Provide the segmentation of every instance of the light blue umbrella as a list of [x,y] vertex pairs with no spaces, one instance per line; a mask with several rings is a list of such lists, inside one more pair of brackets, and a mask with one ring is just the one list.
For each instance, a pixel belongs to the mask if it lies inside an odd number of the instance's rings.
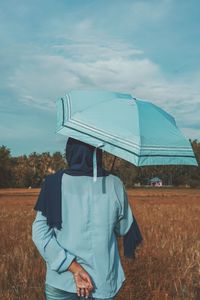
[[[128,161],[136,166],[159,165],[198,165],[189,140],[185,137],[177,126],[174,118],[168,113],[156,105],[150,102],[137,99],[128,94],[119,93],[104,91],[87,91],[78,90],[71,91],[61,98],[57,99],[57,119],[56,132],[66,136],[70,136],[74,138],[92,145]],[[96,148],[93,155],[94,162],[94,182],[96,179]]]

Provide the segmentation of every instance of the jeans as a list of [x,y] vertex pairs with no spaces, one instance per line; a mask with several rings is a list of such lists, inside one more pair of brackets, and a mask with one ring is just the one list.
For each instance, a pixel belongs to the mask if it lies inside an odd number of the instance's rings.
[[105,299],[99,298],[95,298],[89,297],[87,298],[83,297],[79,297],[76,293],[69,292],[56,288],[45,283],[45,292],[46,300],[87,300],[85,299],[92,300],[115,300],[115,298],[114,297],[110,298],[103,298]]

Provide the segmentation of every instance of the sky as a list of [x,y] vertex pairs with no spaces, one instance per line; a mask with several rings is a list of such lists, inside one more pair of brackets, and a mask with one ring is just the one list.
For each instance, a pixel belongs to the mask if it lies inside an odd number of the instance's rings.
[[8,0],[0,2],[0,146],[4,145],[10,149],[12,156],[28,155],[35,151],[39,153],[60,151],[64,153],[66,137],[56,133],[56,100],[64,95],[69,91],[75,89],[101,89],[129,93],[138,98],[153,102],[161,107],[174,116],[177,124],[187,138],[200,140],[200,2],[196,0],[122,0],[39,0]]

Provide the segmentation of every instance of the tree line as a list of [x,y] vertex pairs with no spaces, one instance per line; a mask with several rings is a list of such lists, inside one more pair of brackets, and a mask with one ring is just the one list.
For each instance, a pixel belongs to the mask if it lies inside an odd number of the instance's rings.
[[[64,152],[54,152],[51,156],[50,152],[45,152],[41,153],[33,152],[29,155],[23,155],[16,157],[12,157],[10,149],[3,144],[0,148],[0,188],[26,188],[31,187],[33,188],[40,187],[45,177],[46,176],[57,171],[68,167]],[[103,152],[103,167],[108,170],[112,169],[112,173],[120,177],[124,183],[126,187],[133,187],[138,184],[143,185],[147,185],[150,178],[159,177],[162,181],[164,185],[173,186],[181,186],[200,187],[200,142],[196,140],[190,141],[198,163],[198,167],[194,166],[179,165],[163,166],[153,166],[137,167],[126,161],[117,157],[117,158],[107,152]]]

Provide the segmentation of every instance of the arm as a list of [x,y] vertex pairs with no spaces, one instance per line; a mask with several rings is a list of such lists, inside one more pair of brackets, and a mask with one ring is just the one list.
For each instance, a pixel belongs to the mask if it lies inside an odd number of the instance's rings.
[[75,255],[74,255],[69,251],[65,249],[58,243],[54,229],[49,227],[47,224],[45,215],[43,216],[41,211],[37,211],[36,217],[32,225],[32,239],[39,252],[43,258],[48,264],[52,270],[56,271],[59,273],[61,273],[67,270],[70,265],[75,258]]
[[120,180],[116,186],[115,185],[115,189],[118,201],[119,207],[119,212],[118,219],[115,225],[114,231],[117,236],[122,236],[126,234],[130,228],[133,222],[133,216],[132,211],[129,204],[127,194],[125,190],[125,188],[123,184]]
[[133,259],[135,258],[135,250],[140,243],[142,242],[143,238],[140,231],[139,227],[133,213],[131,209],[128,201],[128,197],[121,179],[116,188],[116,192],[120,206],[118,220],[115,226],[114,231],[118,237],[123,235],[124,256]]
[[49,227],[46,222],[47,220],[45,216],[43,216],[41,211],[37,211],[36,217],[32,225],[32,239],[43,259],[47,262],[51,269],[58,272],[59,274],[63,272],[68,270],[73,274],[77,289],[78,296],[84,296],[84,291],[79,289],[84,287],[86,295],[89,296],[90,291],[93,289],[93,285],[91,279],[89,275],[80,264],[75,261],[76,256],[69,251],[65,249],[58,243],[54,229]]

